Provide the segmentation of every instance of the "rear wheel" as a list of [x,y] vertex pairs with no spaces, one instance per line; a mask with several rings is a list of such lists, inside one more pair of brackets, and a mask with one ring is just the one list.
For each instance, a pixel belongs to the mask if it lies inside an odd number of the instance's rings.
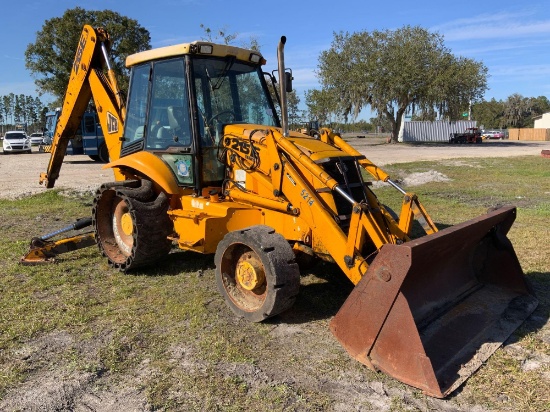
[[167,214],[168,202],[166,195],[162,192],[157,196],[152,189],[152,183],[147,180],[137,180],[104,184],[99,189],[94,200],[93,213],[93,223],[95,231],[96,241],[102,254],[107,257],[110,264],[121,271],[127,271],[137,267],[153,263],[164,257],[170,252],[171,242],[168,237],[172,232],[172,223]]
[[285,239],[268,226],[258,225],[249,228],[228,233],[218,245],[215,257],[217,285],[227,304],[235,314],[253,322],[259,322],[267,318],[278,314],[290,308],[294,303],[299,290],[300,277],[298,267],[291,247]]
[[105,143],[102,143],[98,149],[98,153],[99,161],[103,163],[108,163],[109,161],[109,155],[107,147]]

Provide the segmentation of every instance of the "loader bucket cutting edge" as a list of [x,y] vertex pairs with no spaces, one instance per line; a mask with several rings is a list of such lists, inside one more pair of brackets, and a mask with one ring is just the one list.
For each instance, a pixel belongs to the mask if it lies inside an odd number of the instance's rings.
[[443,398],[451,393],[479,368],[535,309],[538,302],[527,283],[512,245],[506,236],[516,216],[515,207],[506,207],[402,245],[384,245],[364,276],[356,286],[330,324],[331,331],[351,356],[373,369],[381,371],[434,397]]

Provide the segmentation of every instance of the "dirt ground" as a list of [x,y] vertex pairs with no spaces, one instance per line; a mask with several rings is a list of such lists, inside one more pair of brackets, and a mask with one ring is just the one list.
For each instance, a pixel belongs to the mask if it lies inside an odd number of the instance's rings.
[[[347,139],[355,148],[376,164],[380,166],[388,164],[409,162],[472,157],[503,157],[529,155],[540,155],[541,150],[550,149],[550,142],[496,141],[485,141],[481,145],[417,144],[386,144],[384,138],[353,138]],[[40,173],[46,172],[49,161],[49,154],[39,153],[37,147],[33,147],[33,154],[13,154],[0,156],[0,198],[11,198],[20,197],[41,192],[48,189],[38,184]],[[84,192],[88,191],[93,192],[103,183],[113,181],[113,175],[110,169],[103,169],[104,164],[92,161],[88,156],[79,155],[66,157],[60,172],[60,176],[54,187]]]
[[[334,356],[333,340],[319,340],[317,336],[324,336],[321,330],[326,330],[326,320],[303,322],[287,315],[274,324],[271,333],[273,340],[282,346],[281,350],[291,352],[298,347],[312,352],[307,355],[312,365],[302,371],[292,367],[292,376],[287,375],[288,370],[269,370],[264,364],[252,365],[244,371],[244,365],[216,365],[222,375],[241,377],[252,386],[262,384],[276,386],[299,384],[332,394],[339,401],[332,405],[334,411],[363,410],[375,410],[390,411],[395,410],[450,411],[487,411],[482,406],[447,402],[435,399],[416,398],[408,392],[379,380],[366,380],[364,368],[350,358],[348,367],[336,379],[330,365],[323,364],[324,360]],[[0,401],[0,410],[51,411],[143,411],[150,410],[143,393],[138,390],[138,382],[143,376],[128,377],[129,382],[120,382],[118,387],[109,389],[93,386],[93,376],[83,373],[72,376],[63,376],[53,369],[23,384],[17,392],[13,391]],[[373,162],[379,165],[417,161],[462,158],[497,157],[530,155],[540,156],[541,150],[550,149],[550,142],[489,141],[479,145],[411,144],[386,144],[383,139],[369,138],[362,139],[354,138],[349,142]],[[48,190],[38,184],[39,175],[47,169],[49,156],[33,148],[33,154],[0,155],[0,198],[18,198]],[[85,156],[69,156],[65,160],[55,187],[82,192],[94,192],[100,184],[113,180],[112,172]],[[27,345],[22,356],[47,358],[51,353],[77,345],[71,337],[60,332]],[[178,348],[173,359],[184,368],[199,369],[204,367],[200,360],[194,359],[191,352]],[[519,349],[512,342],[506,349],[509,353]],[[533,367],[540,367],[540,363],[547,363],[548,359],[533,359],[538,363]],[[144,365],[143,375],[149,372]],[[436,180],[439,176],[435,175],[429,178]],[[322,376],[322,370],[326,370],[326,376]]]

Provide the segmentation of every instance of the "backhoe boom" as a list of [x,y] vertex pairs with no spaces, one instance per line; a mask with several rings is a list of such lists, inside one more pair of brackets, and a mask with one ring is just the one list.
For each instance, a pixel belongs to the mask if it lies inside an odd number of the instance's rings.
[[95,29],[86,24],[83,29],[78,45],[60,115],[56,127],[52,141],[50,161],[46,173],[41,173],[39,184],[45,183],[47,188],[52,188],[57,180],[69,142],[75,135],[82,117],[93,97],[108,148],[111,160],[118,158],[120,151],[120,143],[125,115],[124,104],[108,57],[109,36],[102,28]]

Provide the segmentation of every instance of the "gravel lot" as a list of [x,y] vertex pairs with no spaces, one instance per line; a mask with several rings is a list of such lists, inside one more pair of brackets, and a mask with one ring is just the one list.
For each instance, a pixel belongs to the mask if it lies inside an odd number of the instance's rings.
[[[382,138],[374,138],[370,137],[365,139],[353,138],[347,139],[355,148],[376,164],[382,165],[415,161],[426,161],[444,159],[476,157],[504,157],[528,155],[540,155],[542,149],[550,149],[550,142],[496,141],[485,141],[480,145],[418,144],[401,143],[397,144],[386,144]],[[38,184],[40,173],[46,172],[49,161],[51,155],[38,152],[38,147],[33,147],[33,154],[13,154],[0,156],[0,198],[14,198],[38,193],[47,189]],[[92,161],[88,156],[79,155],[66,157],[60,172],[60,176],[54,187],[83,192],[88,191],[95,192],[101,183],[113,180],[112,170],[103,169],[104,164]]]

